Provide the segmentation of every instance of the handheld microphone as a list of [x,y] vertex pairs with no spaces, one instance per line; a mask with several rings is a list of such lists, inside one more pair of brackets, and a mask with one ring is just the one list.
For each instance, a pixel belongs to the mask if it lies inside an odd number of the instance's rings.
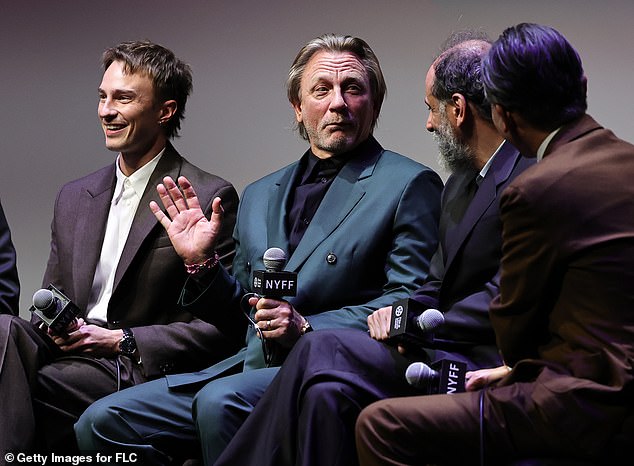
[[51,283],[47,288],[41,289],[35,292],[33,296],[33,305],[29,308],[30,312],[38,316],[47,327],[55,334],[60,335],[64,335],[69,327],[80,313],[79,308],[66,296],[53,285]]
[[444,359],[436,362],[431,367],[422,362],[416,362],[409,365],[406,371],[405,376],[407,381],[411,386],[425,390],[429,394],[453,394],[465,391],[465,377],[467,369],[466,363]]
[[266,250],[263,256],[263,260],[266,270],[257,270],[253,272],[253,290],[262,297],[279,298],[286,296],[296,296],[297,288],[297,273],[282,270],[287,261],[286,254],[282,249],[274,247]]
[[405,298],[397,301],[392,306],[392,312],[388,337],[389,339],[398,343],[421,345],[429,341],[425,338],[425,334],[432,332],[444,324],[445,320],[443,313],[435,309],[426,309],[421,312],[422,304],[409,298]]

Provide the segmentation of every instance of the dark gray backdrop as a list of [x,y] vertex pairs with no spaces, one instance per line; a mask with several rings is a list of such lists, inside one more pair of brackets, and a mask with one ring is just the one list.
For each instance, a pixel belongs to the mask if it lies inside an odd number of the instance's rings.
[[430,0],[215,1],[56,0],[0,1],[0,47],[1,71],[0,153],[2,158],[0,195],[13,233],[22,285],[21,314],[26,316],[33,292],[39,288],[48,254],[52,208],[56,192],[62,184],[114,161],[114,154],[106,151],[96,114],[97,88],[101,78],[100,55],[104,49],[120,41],[145,38],[161,43],[191,64],[194,72],[194,91],[189,103],[181,137],[174,144],[192,162],[233,182],[239,191],[251,181],[297,158],[306,146],[292,131],[293,115],[285,96],[284,82],[289,65],[303,42],[328,31],[362,36],[378,54],[388,85],[388,93],[376,134],[383,145],[425,163],[447,176],[438,166],[434,142],[425,129],[426,112],[423,100],[424,75],[437,48],[451,31],[466,28],[481,28],[495,38],[505,27],[523,21],[546,23],[562,31],[580,51],[589,80],[589,108],[594,117],[624,138],[633,141],[631,77],[634,70],[634,1],[537,0],[520,1]]

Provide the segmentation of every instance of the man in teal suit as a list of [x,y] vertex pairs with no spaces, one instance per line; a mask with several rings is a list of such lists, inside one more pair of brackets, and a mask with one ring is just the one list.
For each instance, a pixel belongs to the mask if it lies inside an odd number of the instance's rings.
[[385,92],[385,84],[377,58],[364,40],[347,36],[324,35],[313,40],[301,49],[289,71],[288,96],[294,109],[300,134],[310,143],[310,149],[294,163],[248,186],[242,196],[234,236],[237,248],[232,277],[214,258],[214,238],[222,219],[221,199],[214,200],[212,218],[208,221],[200,211],[194,189],[185,177],[175,181],[168,178],[158,189],[167,212],[166,216],[156,204],[152,207],[193,276],[182,294],[183,303],[196,315],[213,323],[226,334],[241,338],[247,321],[240,310],[252,288],[252,271],[264,269],[263,254],[269,247],[280,247],[289,254],[286,270],[297,273],[297,295],[286,300],[252,296],[247,302],[252,307],[244,351],[199,373],[176,375],[107,397],[87,410],[74,428],[83,451],[119,452],[132,450],[154,465],[171,462],[188,443],[196,449],[199,434],[205,461],[211,465],[248,415],[280,367],[289,349],[307,332],[330,328],[367,329],[366,318],[371,312],[407,296],[424,282],[437,241],[441,180],[432,170],[396,153],[384,150],[372,135]]

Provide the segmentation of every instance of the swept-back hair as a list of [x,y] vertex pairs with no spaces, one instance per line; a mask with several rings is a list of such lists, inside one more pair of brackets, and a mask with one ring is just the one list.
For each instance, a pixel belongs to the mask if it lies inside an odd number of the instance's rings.
[[509,111],[516,111],[530,124],[537,128],[550,131],[584,114],[587,108],[586,89],[586,81],[581,60],[577,52],[561,33],[552,28],[532,23],[522,23],[506,29],[494,43],[483,63],[483,75],[485,90],[488,98],[492,103],[500,105]]
[[[346,35],[325,34],[310,41],[299,51],[290,68],[287,80],[287,96],[292,105],[298,105],[301,100],[301,80],[310,59],[317,53],[323,51],[334,53],[348,52],[356,55],[362,64],[368,76],[370,84],[370,89],[373,100],[375,116],[372,122],[371,131],[375,127],[382,104],[387,90],[386,85],[378,59],[367,43],[362,39]],[[304,126],[301,122],[297,124],[297,130],[303,139],[308,140],[308,135]]]

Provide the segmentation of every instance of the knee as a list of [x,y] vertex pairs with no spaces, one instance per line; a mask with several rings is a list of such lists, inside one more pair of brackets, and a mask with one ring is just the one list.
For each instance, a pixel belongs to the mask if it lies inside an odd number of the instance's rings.
[[320,381],[312,384],[304,391],[301,402],[303,409],[310,408],[317,411],[327,410],[332,407],[337,410],[341,410],[348,400],[354,401],[350,393],[348,393],[348,386],[344,383],[333,381]]
[[307,333],[298,340],[295,347],[300,348],[308,347],[320,351],[327,351],[330,349],[338,347],[342,342],[346,342],[353,338],[357,337],[361,333],[365,335],[365,333],[355,329],[337,329],[326,329],[314,332]]
[[223,416],[228,416],[232,408],[229,408],[237,402],[237,394],[234,387],[226,386],[223,379],[219,379],[202,388],[194,397],[192,405],[192,416],[198,430],[208,430],[221,425]]
[[75,431],[83,431],[94,430],[99,431],[111,426],[117,422],[116,410],[112,409],[108,404],[102,402],[102,400],[97,400],[86,409],[75,425]]
[[10,337],[14,337],[21,328],[22,323],[23,324],[27,322],[17,316],[6,314],[0,314],[0,335],[4,338]]
[[29,321],[18,316],[4,314],[0,314],[0,350],[2,350],[7,354],[17,355],[25,367],[29,367],[41,364],[39,360],[44,351],[48,349],[47,344],[54,346],[49,338],[43,332],[39,332]]
[[195,395],[192,405],[192,413],[195,421],[199,417],[204,417],[208,416],[215,411],[221,411],[224,402],[219,399],[218,394],[203,389]]
[[369,405],[362,410],[357,418],[355,426],[355,434],[357,445],[363,444],[368,445],[375,445],[385,437],[380,433],[381,425],[378,421],[384,414],[383,403],[379,401]]
[[385,456],[380,454],[383,449],[382,443],[386,440],[382,435],[378,433],[376,424],[378,407],[378,403],[373,403],[362,410],[356,421],[355,428],[355,444],[358,457],[360,464],[378,464],[377,457]]
[[301,367],[305,371],[319,371],[326,367],[331,367],[341,348],[346,346],[351,339],[357,337],[359,333],[364,333],[357,330],[347,329],[327,329],[308,333],[301,337],[294,346],[282,368],[283,371],[285,367]]
[[81,451],[96,450],[95,438],[103,438],[112,437],[113,433],[117,431],[117,427],[120,417],[117,410],[101,400],[98,400],[87,408],[74,425],[74,429],[78,445]]

